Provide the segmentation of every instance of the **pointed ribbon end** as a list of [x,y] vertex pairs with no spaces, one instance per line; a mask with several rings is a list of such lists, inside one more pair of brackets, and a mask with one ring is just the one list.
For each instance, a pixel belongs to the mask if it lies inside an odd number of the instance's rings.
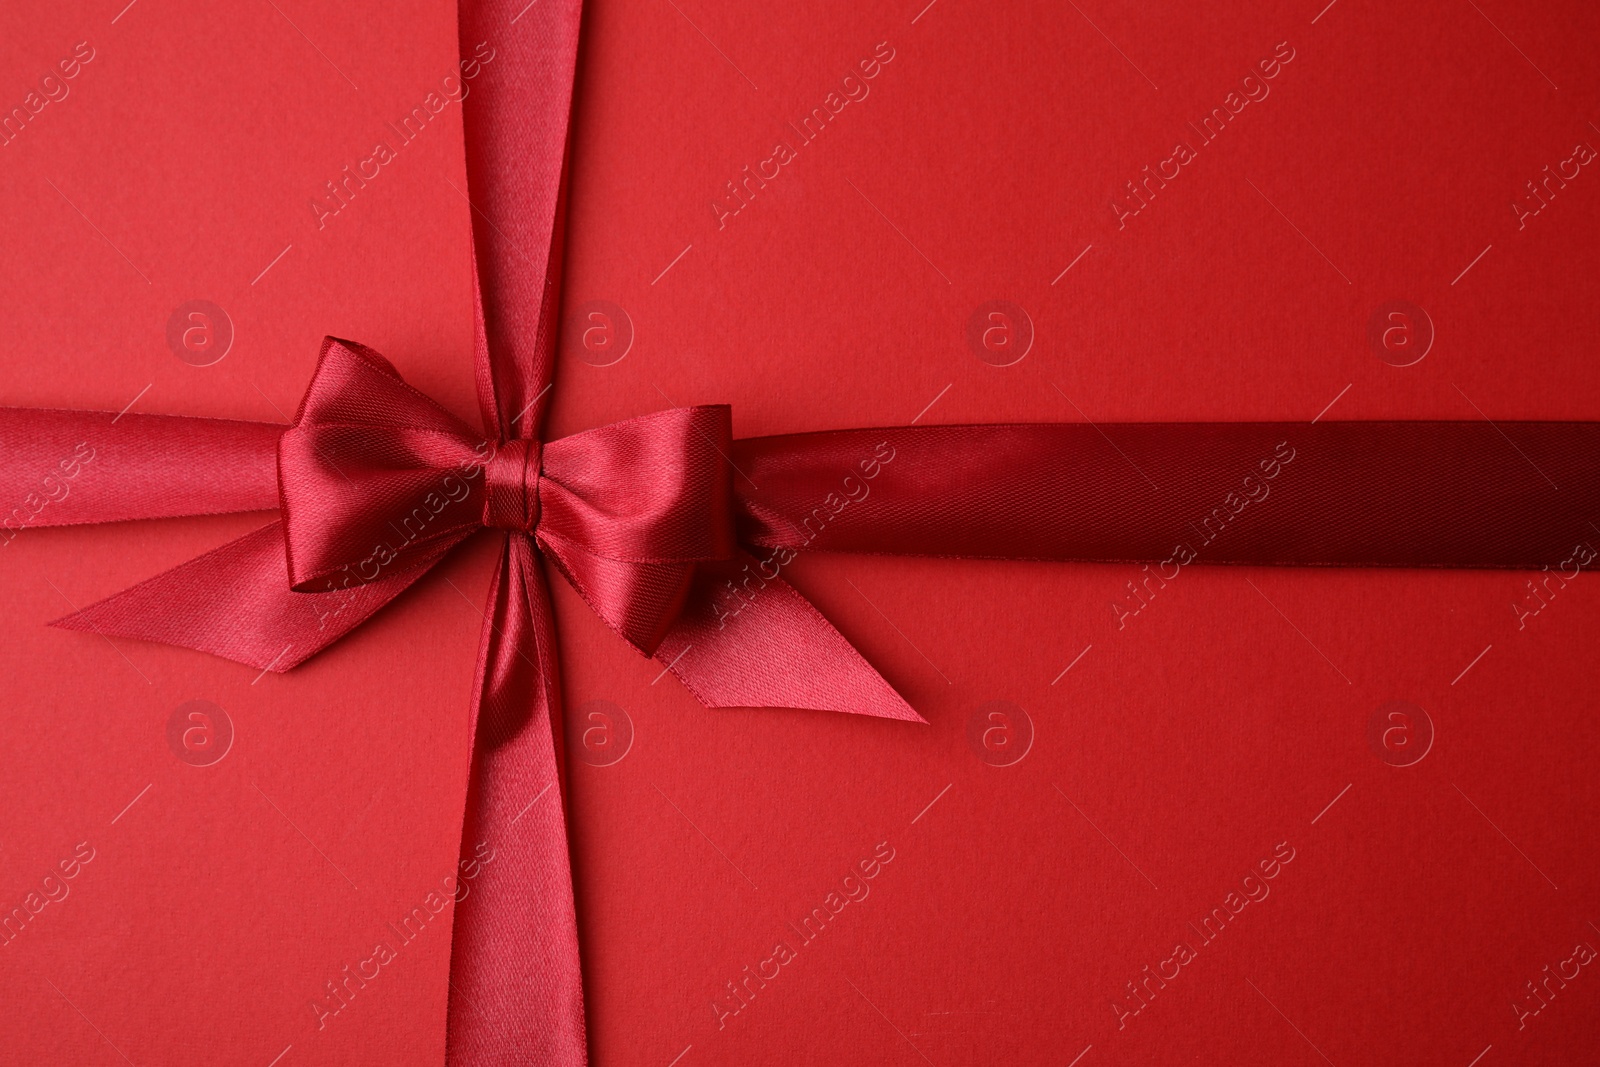
[[725,563],[699,565],[688,604],[655,654],[706,707],[771,707],[830,711],[921,723],[927,723],[805,598],[780,578],[769,579],[753,596],[720,596],[719,590],[730,588],[729,577],[739,578],[750,558],[742,556]]

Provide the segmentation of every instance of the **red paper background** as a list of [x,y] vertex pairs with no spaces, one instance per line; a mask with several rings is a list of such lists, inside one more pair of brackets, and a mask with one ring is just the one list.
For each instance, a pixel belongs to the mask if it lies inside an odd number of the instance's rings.
[[[1587,966],[1520,1030],[1512,1004],[1583,941],[1598,947],[1592,655],[1600,606],[1586,571],[1517,628],[1526,574],[1185,569],[1121,628],[1110,606],[1139,568],[806,556],[788,574],[932,723],[926,728],[799,711],[706,711],[556,586],[568,706],[608,700],[629,716],[632,748],[606,767],[601,723],[579,720],[569,778],[592,1053],[596,1063],[1105,1063],[1566,1064],[1585,1061],[1600,1036],[1600,993]],[[1587,166],[1519,231],[1510,203],[1581,140],[1595,145],[1597,15],[1582,5],[1242,3],[1225,12],[1162,5],[809,4],[762,10],[702,1],[596,0],[587,14],[575,130],[566,307],[621,306],[635,337],[622,361],[600,368],[572,329],[554,394],[558,434],[674,404],[732,402],[738,435],[911,421],[1394,418],[1600,418],[1592,354],[1599,180]],[[265,676],[191,652],[46,630],[42,622],[251,528],[253,519],[221,519],[26,533],[3,549],[7,746],[0,765],[0,903],[10,908],[80,839],[98,851],[71,886],[0,953],[7,1061],[186,1063],[439,1063],[447,960],[444,916],[320,1032],[309,1000],[453,869],[485,559],[475,547],[347,641],[289,676]],[[0,157],[9,245],[0,273],[9,311],[0,399],[118,410],[149,383],[137,409],[269,419],[294,410],[322,333],[356,337],[386,352],[414,383],[470,417],[467,215],[455,108],[320,231],[304,202],[454,66],[450,5],[200,7],[142,2],[76,13],[2,13],[7,101],[85,37],[98,56]],[[710,202],[885,40],[895,58],[721,230]],[[1285,40],[1295,58],[1122,229],[1109,203]],[[1283,841],[1295,858],[1122,1029],[1112,1005]],[[166,350],[166,316],[192,297],[224,305],[239,334],[226,360],[197,370]],[[208,769],[175,760],[164,733],[173,708],[200,697],[227,709],[236,750]],[[1402,369],[1379,360],[1366,336],[1373,309],[1394,299],[1425,307],[1438,334],[1425,359]],[[1037,336],[1021,363],[990,367],[964,339],[973,310],[994,299],[1022,306]],[[1367,736],[1375,710],[1394,699],[1423,707],[1436,734],[1424,760],[1391,767]],[[991,767],[968,737],[974,711],[998,699],[1025,709],[1035,737],[1020,763]],[[883,840],[895,856],[809,945],[790,930]],[[714,1001],[783,939],[796,957],[720,1026]],[[491,45],[513,49],[538,8]]]
[[[1520,1031],[1511,1001],[1583,941],[1598,947],[1592,647],[1600,631],[1600,586],[1585,572],[1517,630],[1524,574],[1186,569],[1119,631],[1109,605],[1139,568],[806,556],[788,574],[932,722],[925,728],[798,712],[708,712],[627,652],[564,589],[557,592],[571,700],[608,699],[632,716],[634,749],[613,767],[572,767],[578,878],[595,1061],[646,1065],[894,1063],[1138,1064],[1149,1063],[1415,1064],[1494,1065],[1588,1062],[1600,1036],[1600,981],[1584,970]],[[637,337],[626,359],[603,369],[570,358],[555,389],[558,433],[671,403],[732,402],[737,435],[894,423],[921,421],[1287,419],[1343,418],[1600,418],[1593,354],[1600,179],[1585,169],[1519,232],[1511,198],[1596,132],[1595,11],[1581,5],[1434,4],[1254,3],[1232,5],[821,3],[791,9],[621,0],[591,6],[580,86],[566,305],[606,299],[626,309]],[[1108,203],[1285,40],[1296,58],[1123,229]],[[712,202],[883,40],[896,52],[869,87],[720,229]],[[1123,1030],[1111,1005],[1283,841],[1296,859]],[[1037,329],[1027,358],[1003,369],[979,361],[963,338],[972,311],[990,299],[1020,304]],[[1399,298],[1426,308],[1438,335],[1426,359],[1405,369],[1378,360],[1365,335],[1374,308]],[[1420,704],[1437,731],[1431,752],[1413,767],[1388,766],[1367,741],[1368,720],[1390,699]],[[1021,763],[989,767],[968,742],[968,718],[993,699],[1025,708],[1037,735]],[[790,930],[882,839],[897,856],[811,945]],[[720,1027],[713,1001],[782,938],[798,956]]]
[[[194,652],[139,642],[78,638],[44,623],[261,525],[270,515],[25,531],[0,550],[4,746],[0,748],[0,905],[7,916],[83,840],[96,856],[0,953],[0,1063],[259,1064],[442,1062],[450,916],[439,918],[320,1032],[309,1003],[414,907],[454,871],[467,764],[467,715],[489,563],[477,545],[347,643],[288,675],[265,674]],[[82,40],[96,55],[0,154],[0,211],[7,239],[0,274],[7,316],[0,366],[0,402],[289,421],[326,333],[361,339],[386,353],[412,382],[471,418],[477,410],[471,369],[470,252],[465,188],[459,108],[452,104],[320,230],[308,200],[359,159],[458,64],[454,8],[434,0],[382,5],[115,3],[9,6],[0,12],[0,97],[9,109]],[[168,350],[167,318],[193,298],[219,304],[234,323],[233,349],[215,366],[191,367]],[[233,748],[214,766],[188,766],[168,747],[167,724],[176,707],[199,698],[220,706],[234,725]],[[86,494],[115,473],[90,461],[70,490]]]

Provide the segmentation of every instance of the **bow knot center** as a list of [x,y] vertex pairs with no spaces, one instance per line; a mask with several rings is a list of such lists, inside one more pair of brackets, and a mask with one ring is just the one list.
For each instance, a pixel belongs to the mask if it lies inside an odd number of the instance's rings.
[[484,468],[485,485],[483,523],[487,527],[522,531],[531,535],[538,523],[540,514],[538,487],[540,475],[540,444],[535,441],[514,439],[499,443]]

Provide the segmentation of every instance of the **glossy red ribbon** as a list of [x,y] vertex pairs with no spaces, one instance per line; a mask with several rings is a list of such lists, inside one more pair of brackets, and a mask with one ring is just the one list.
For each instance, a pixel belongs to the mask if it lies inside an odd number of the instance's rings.
[[378,353],[330,338],[292,427],[170,416],[0,409],[0,499],[22,502],[0,525],[0,538],[36,526],[259,510],[279,512],[279,521],[57,622],[57,626],[168,642],[281,672],[339,639],[410,586],[461,541],[487,528],[501,538],[473,696],[474,752],[461,854],[490,842],[498,858],[455,914],[447,1048],[452,1065],[586,1063],[581,972],[560,778],[559,689],[553,622],[539,557],[548,559],[607,623],[639,651],[656,656],[707,706],[814,708],[920,721],[916,714],[779,572],[799,550],[827,550],[1003,558],[1415,566],[1539,567],[1567,558],[1600,520],[1600,423],[1435,422],[937,426],[844,431],[731,441],[726,407],[669,410],[541,444],[542,401],[553,379],[565,158],[580,1],[463,0],[460,37],[469,50],[520,18],[517,42],[464,103],[479,288],[475,361],[486,437],[408,386]]

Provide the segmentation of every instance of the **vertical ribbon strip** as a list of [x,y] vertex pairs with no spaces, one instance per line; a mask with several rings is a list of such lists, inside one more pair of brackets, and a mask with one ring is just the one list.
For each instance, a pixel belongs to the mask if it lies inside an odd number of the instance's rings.
[[[481,841],[494,850],[495,868],[458,907],[454,919],[446,1062],[453,1067],[523,1064],[581,1067],[587,1060],[581,969],[568,843],[559,734],[560,692],[552,612],[541,566],[528,536],[507,533],[493,581],[473,702],[473,754],[461,854],[468,863]],[[566,154],[582,0],[543,0],[529,8],[518,0],[462,0],[459,14],[462,51],[466,55],[481,41],[506,40],[503,60],[463,103],[469,197],[473,206],[476,271],[476,376],[485,425],[502,440],[539,440],[555,365]]]

